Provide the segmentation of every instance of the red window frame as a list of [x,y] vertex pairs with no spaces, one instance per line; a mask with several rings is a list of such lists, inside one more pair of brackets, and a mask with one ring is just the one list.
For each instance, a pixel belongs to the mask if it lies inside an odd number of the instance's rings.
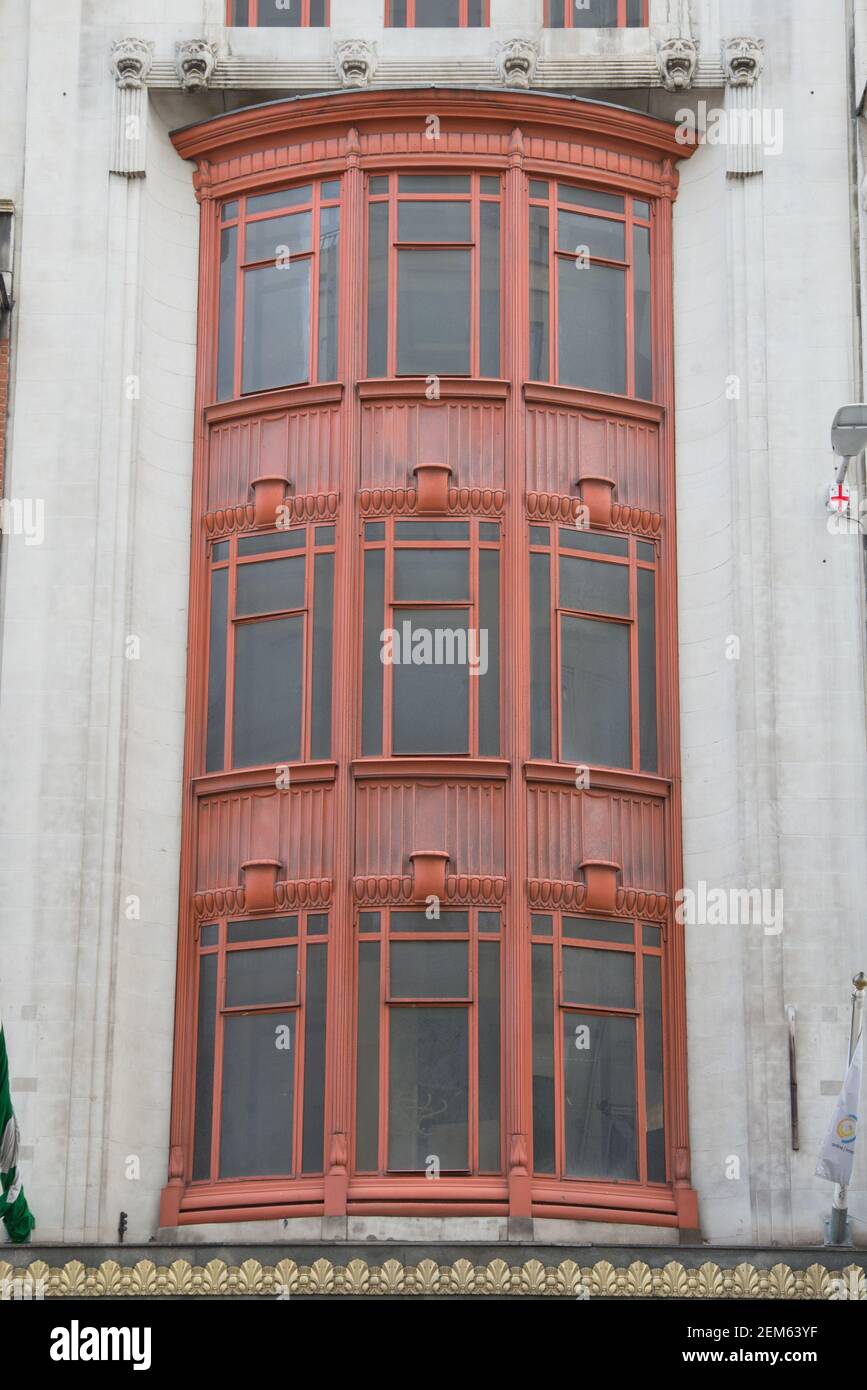
[[[213,399],[235,399],[285,387],[317,383],[322,379],[319,375],[320,340],[320,270],[322,258],[322,214],[324,209],[337,209],[342,224],[342,182],[339,175],[296,182],[267,195],[276,198],[280,193],[289,196],[297,189],[311,188],[310,199],[302,203],[288,203],[262,211],[249,211],[250,202],[260,195],[253,193],[227,199],[221,204],[220,237],[235,228],[237,233],[234,294],[233,383],[231,395],[218,396],[218,384],[215,373]],[[244,389],[244,349],[246,286],[249,273],[277,264],[278,257],[248,262],[246,247],[248,226],[306,213],[311,214],[310,249],[291,253],[291,262],[310,261],[310,312],[307,375],[299,380],[278,385]],[[335,288],[337,297],[338,341],[340,330],[340,263],[343,239],[338,226],[338,262]],[[224,326],[221,320],[219,299],[221,287],[218,278],[215,293],[219,341],[222,346]],[[336,183],[338,191],[331,196],[324,192]]]
[[[300,616],[304,624],[300,749],[298,758],[267,766],[311,761],[313,680],[314,676],[315,582],[316,561],[319,556],[336,553],[335,523],[325,522],[255,532],[256,540],[266,536],[287,537],[285,546],[258,555],[240,556],[239,550],[247,536],[232,535],[209,546],[210,575],[224,570],[228,571],[228,597],[225,660],[223,766],[212,772],[237,771],[247,765],[234,763],[235,635],[239,627]],[[268,611],[261,614],[237,614],[237,583],[239,571],[246,566],[302,557],[305,561],[304,602],[302,608]],[[199,752],[201,773],[206,769],[205,750],[208,727],[208,690],[201,722],[206,735]],[[304,547],[291,547],[288,537],[305,534]],[[330,531],[333,537],[327,541],[318,538],[323,529]],[[206,670],[210,670],[211,651],[209,636]]]
[[[664,1022],[667,1011],[666,950],[662,927],[636,919],[606,919],[567,911],[547,913],[535,911],[531,914],[530,937],[532,947],[550,947],[552,952],[553,1009],[554,1171],[539,1172],[539,1176],[570,1182],[614,1180],[644,1186],[668,1179],[649,1179],[647,1108],[648,1075],[646,1063],[647,1043],[647,1012],[645,1008],[644,961],[647,956],[660,961],[663,1076],[663,1130],[667,1129],[669,1120],[668,1039]],[[570,1014],[588,1017],[635,1019],[634,1073],[636,1157],[638,1171],[633,1179],[613,1178],[603,1173],[581,1177],[567,1173],[565,1094],[564,1019]],[[564,952],[577,949],[612,952],[632,956],[633,962],[634,1007],[623,1007],[577,1003],[566,999],[563,978]],[[580,935],[581,921],[632,929],[632,943],[626,944]],[[578,924],[574,934],[563,935],[566,921]],[[655,944],[647,944],[647,933],[652,933]]]
[[[378,1158],[376,1167],[359,1166],[357,1155],[353,1170],[360,1174],[390,1177],[418,1177],[422,1169],[389,1168],[390,1024],[392,1010],[420,1008],[465,1009],[468,1017],[468,1166],[444,1171],[465,1178],[502,1172],[504,1156],[504,975],[502,914],[495,909],[478,909],[451,902],[442,908],[441,922],[451,912],[467,914],[468,929],[400,930],[398,925],[408,910],[396,905],[357,915],[354,958],[357,1014],[355,1027],[356,1069],[359,1040],[358,991],[361,979],[360,952],[363,945],[379,944],[379,979],[377,1113]],[[479,1140],[480,1094],[479,1078],[480,946],[486,942],[499,947],[499,1162],[497,1166],[481,1165]],[[394,938],[400,943],[468,941],[468,989],[465,997],[392,996],[390,992],[391,971],[390,948]],[[357,1109],[358,1090],[356,1086],[353,1107],[353,1132],[356,1144],[358,1137]],[[363,920],[378,917],[378,929],[362,928]],[[483,920],[493,916],[499,919],[495,931]]]
[[[262,918],[211,917],[197,929],[197,969],[194,1008],[197,1021],[193,1043],[198,1080],[199,1050],[198,1023],[200,1011],[201,961],[208,957],[217,957],[216,1010],[211,1088],[211,1131],[209,1175],[193,1181],[209,1185],[222,1181],[235,1183],[249,1179],[241,1175],[220,1176],[220,1145],[222,1129],[222,1087],[225,1052],[225,1022],[229,1016],[250,1015],[264,1016],[293,1013],[296,1017],[293,1065],[293,1112],[291,1172],[272,1175],[288,1179],[301,1176],[303,1171],[322,1175],[325,1152],[318,1168],[303,1170],[305,1061],[306,1047],[308,949],[310,945],[323,946],[328,954],[330,921],[326,912],[291,912]],[[238,952],[297,947],[295,999],[260,1005],[226,1005],[227,958]],[[296,921],[295,934],[229,943],[229,929],[235,924],[254,930],[258,921],[266,929],[271,921]],[[219,939],[213,944],[203,944],[204,932],[216,927]],[[195,1135],[195,1086],[192,1121]],[[324,928],[317,929],[324,918]]]
[[[559,188],[568,187],[580,194],[582,185],[563,179],[538,179],[531,177],[528,183],[528,208],[546,208],[548,213],[548,342],[547,346],[548,372],[544,380],[560,384],[564,374],[561,369],[559,334],[559,263],[575,259],[578,247],[561,247],[559,239],[559,215],[561,211],[623,226],[625,259],[621,260],[591,253],[585,259],[590,266],[610,267],[623,272],[625,313],[624,333],[626,378],[623,395],[636,399],[636,371],[637,338],[635,316],[636,281],[635,246],[635,231],[642,228],[648,232],[650,252],[650,315],[653,322],[655,285],[654,268],[653,201],[610,189],[594,190],[583,184],[588,195],[597,192],[623,197],[624,211],[606,210],[561,199]],[[654,335],[651,330],[651,400],[654,396],[656,376]],[[548,185],[547,197],[534,193],[533,188],[544,182]],[[649,208],[647,217],[637,211],[643,204]],[[528,359],[528,375],[532,374],[532,361]],[[565,383],[581,390],[580,383]]]
[[[234,18],[234,6],[235,0],[227,0],[227,18],[226,22],[229,27],[258,27],[258,13],[260,3],[267,3],[267,0],[247,0],[248,8],[248,17],[245,25],[236,25]],[[331,21],[330,16],[331,0],[325,0],[325,17],[322,25],[310,25],[310,12],[311,0],[292,0],[292,4],[299,4],[302,8],[302,15],[301,24],[297,26],[285,26],[287,28],[296,27],[329,27]],[[284,26],[262,26],[278,29]]]
[[[407,14],[405,25],[394,25],[392,21],[393,5],[393,0],[385,0],[385,27],[416,28],[416,0],[406,0]],[[468,17],[469,0],[460,0],[460,18],[457,26],[444,26],[448,27],[490,27],[490,0],[482,0],[482,24],[469,26]]]
[[[479,631],[481,600],[479,570],[479,553],[484,550],[496,552],[500,557],[498,670],[500,747],[502,747],[504,698],[502,664],[503,607],[502,598],[502,529],[498,540],[481,539],[481,526],[496,525],[483,518],[450,518],[448,523],[467,524],[469,538],[465,540],[411,540],[396,538],[396,527],[407,521],[412,525],[417,518],[390,517],[381,522],[385,533],[383,539],[372,539],[366,528],[363,544],[363,557],[373,551],[383,551],[385,558],[385,582],[383,616],[383,630],[396,627],[395,612],[402,610],[448,610],[469,614],[468,629]],[[468,600],[419,600],[397,599],[394,586],[394,563],[396,550],[435,550],[468,552],[469,558],[470,596]],[[408,756],[478,758],[480,738],[480,683],[478,678],[469,677],[468,746],[466,750]],[[380,749],[366,756],[400,756],[393,754],[393,664],[383,662],[382,694],[382,740]],[[362,575],[362,613],[363,609],[364,578]]]
[[[618,0],[618,16],[616,25],[604,26],[621,28],[630,27],[647,27],[650,22],[650,0],[643,0],[643,16],[641,25],[629,25],[628,20],[628,0]],[[564,24],[556,28],[573,28],[580,27],[573,24],[574,0],[561,0],[564,5]],[[551,0],[545,0],[544,27],[551,27]]]
[[[505,265],[503,231],[503,181],[497,171],[470,171],[465,168],[453,170],[438,167],[435,171],[408,167],[387,175],[371,174],[367,181],[367,214],[365,218],[365,249],[366,287],[370,279],[370,208],[375,204],[388,203],[387,346],[387,378],[412,375],[398,372],[398,275],[399,255],[402,250],[467,250],[471,254],[469,372],[442,374],[475,378],[481,377],[481,266],[482,244],[480,207],[483,202],[496,204],[500,211],[499,274],[499,353],[498,372],[502,370],[504,346],[503,342]],[[414,202],[469,203],[471,238],[470,242],[404,241],[399,240],[399,204]],[[449,174],[467,177],[470,183],[470,192],[404,192],[400,190],[400,177],[405,176],[449,176]],[[369,364],[369,317],[365,312],[364,327],[364,361]],[[499,179],[499,193],[482,190],[481,180],[486,177]],[[371,191],[371,179],[388,177],[388,192]]]

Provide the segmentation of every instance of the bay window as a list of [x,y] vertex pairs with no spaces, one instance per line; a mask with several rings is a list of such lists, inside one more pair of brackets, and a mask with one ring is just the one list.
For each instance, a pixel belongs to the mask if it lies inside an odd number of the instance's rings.
[[362,911],[357,931],[358,975],[356,1126],[356,1167],[359,1172],[421,1173],[434,1177],[449,1173],[498,1172],[501,1167],[501,1057],[500,914],[492,911],[450,910],[431,920],[424,911]]
[[328,916],[318,912],[278,918],[211,922],[199,927],[193,1179],[203,1181],[310,1173],[320,1175],[323,1169],[325,1048]]
[[223,204],[221,218],[221,259],[219,289],[219,332],[216,392],[218,400],[307,382],[336,380],[338,372],[338,294],[340,215],[340,181],[336,179],[293,187],[274,193],[250,195]]
[[540,179],[530,179],[530,378],[614,394],[653,398],[651,299],[651,270],[650,205],[642,199]]
[[363,756],[445,754],[499,755],[500,743],[500,524],[481,521],[428,522],[396,520],[365,523],[363,623],[362,744]]
[[649,0],[545,0],[545,26],[555,28],[642,27],[649,24]]
[[660,927],[635,922],[538,913],[531,916],[532,986],[534,1172],[573,1178],[659,1183],[666,1181],[662,944]]
[[235,537],[212,544],[208,699],[205,770],[213,773],[227,768],[289,763],[302,758],[328,759],[331,747],[333,594],[335,526],[327,525]]
[[531,709],[533,757],[548,759],[554,754],[563,763],[657,772],[656,545],[633,538],[562,527],[534,526],[530,530],[531,558]]
[[501,356],[501,177],[467,174],[403,174],[394,176],[372,175],[368,181],[368,257],[367,376],[499,376]]
[[310,27],[325,26],[330,23],[330,0],[229,0],[229,24],[240,27]]
[[489,24],[489,0],[385,0],[386,10],[386,24],[392,27],[479,27]]

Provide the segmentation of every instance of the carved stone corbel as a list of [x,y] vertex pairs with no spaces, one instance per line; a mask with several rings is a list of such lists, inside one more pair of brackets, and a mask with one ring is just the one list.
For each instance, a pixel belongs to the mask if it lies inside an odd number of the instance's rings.
[[672,38],[659,43],[657,47],[657,65],[665,89],[671,92],[687,90],[692,86],[698,63],[698,47],[695,41],[685,38]]
[[764,42],[754,37],[740,36],[728,40],[723,47],[723,64],[726,81],[727,174],[734,177],[745,177],[762,172],[764,165],[764,144],[768,122],[776,123],[776,115],[763,109],[760,98],[761,78],[765,65]]
[[764,67],[764,41],[753,37],[741,37],[730,39],[723,47],[723,63],[727,84],[731,86],[754,86],[762,74]]
[[216,43],[210,43],[202,38],[176,43],[176,66],[180,85],[185,92],[205,90],[209,87],[216,65],[218,51]]
[[539,47],[528,40],[516,39],[502,46],[497,53],[497,66],[502,82],[507,86],[526,89],[532,84],[539,57]]
[[110,59],[111,70],[115,83],[112,147],[110,172],[130,177],[142,177],[145,172],[147,117],[147,78],[153,62],[153,43],[133,37],[126,37],[112,44]]
[[334,51],[334,60],[337,73],[344,88],[362,88],[370,85],[377,67],[377,52],[373,44],[363,40],[349,40],[336,45]]

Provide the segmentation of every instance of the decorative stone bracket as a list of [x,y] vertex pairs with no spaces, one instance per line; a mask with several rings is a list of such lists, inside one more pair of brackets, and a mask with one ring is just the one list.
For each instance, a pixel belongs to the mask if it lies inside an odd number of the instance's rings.
[[244,862],[241,867],[245,877],[245,903],[247,912],[272,911],[276,904],[276,881],[281,865],[279,861],[271,859],[259,859]]
[[450,465],[442,463],[422,463],[412,469],[417,481],[417,496],[416,511],[422,513],[445,512],[449,510],[449,483],[452,471]]
[[413,899],[417,902],[424,902],[431,898],[444,899],[446,894],[446,870],[449,859],[448,853],[444,851],[423,850],[414,852],[409,856],[413,867]]
[[726,103],[725,107],[727,172],[730,177],[745,177],[763,172],[765,141],[769,122],[776,124],[777,113],[765,111],[761,103],[761,78],[765,62],[763,41],[752,37],[737,37],[728,41],[723,47],[723,64],[726,81]]
[[585,475],[578,479],[582,505],[588,509],[591,525],[607,528],[611,525],[613,497],[616,485],[612,478],[599,475]]
[[292,486],[290,480],[282,475],[264,475],[252,481],[251,486],[254,496],[254,523],[256,527],[264,527],[273,526],[277,523],[279,510],[285,505],[287,494]]
[[112,45],[110,65],[115,82],[113,132],[110,171],[131,178],[144,176],[146,169],[146,142],[148,111],[147,92],[147,78],[153,62],[153,43],[129,36]]
[[579,866],[585,877],[586,889],[584,907],[589,912],[600,912],[612,914],[617,910],[617,878],[620,871],[620,865],[612,861],[593,859],[584,859]]

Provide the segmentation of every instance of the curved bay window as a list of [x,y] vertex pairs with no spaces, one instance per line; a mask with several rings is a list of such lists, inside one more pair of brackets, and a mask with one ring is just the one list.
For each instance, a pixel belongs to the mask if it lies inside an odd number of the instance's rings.
[[545,26],[553,28],[643,27],[648,25],[650,0],[545,0]]
[[[686,1110],[682,930],[673,918],[679,859],[671,332],[671,213],[682,149],[672,125],[618,108],[520,92],[437,92],[438,140],[426,144],[429,93],[360,91],[239,110],[175,134],[176,148],[203,166],[200,423],[196,437],[185,820],[171,1157],[161,1223],[309,1215],[581,1217],[696,1229]],[[391,24],[487,23],[484,6],[392,5]],[[595,7],[599,24],[639,22],[633,4]],[[319,23],[313,2],[291,11],[300,23]]]

